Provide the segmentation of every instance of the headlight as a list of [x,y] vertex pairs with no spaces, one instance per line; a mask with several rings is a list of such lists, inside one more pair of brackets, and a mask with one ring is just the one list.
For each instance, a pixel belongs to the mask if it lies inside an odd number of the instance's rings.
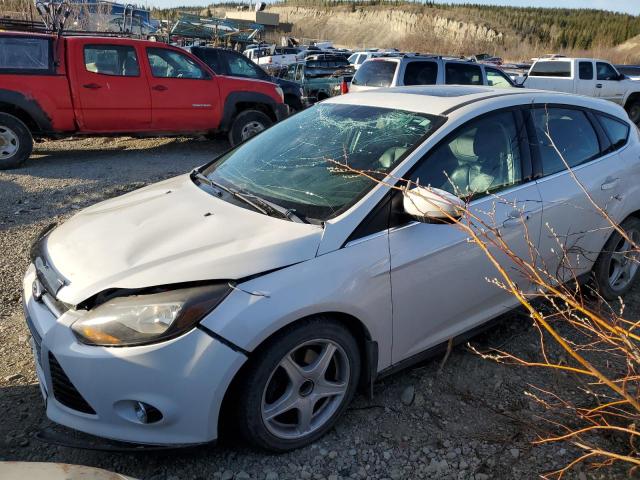
[[174,290],[158,293],[120,297],[110,300],[90,311],[82,318],[73,323],[71,327],[77,338],[83,343],[104,346],[131,346],[159,342],[179,335],[194,327],[197,323],[223,300],[230,290],[228,283]]
[[278,86],[275,87],[276,92],[280,97],[283,102],[284,102],[284,94],[282,88],[281,88]]

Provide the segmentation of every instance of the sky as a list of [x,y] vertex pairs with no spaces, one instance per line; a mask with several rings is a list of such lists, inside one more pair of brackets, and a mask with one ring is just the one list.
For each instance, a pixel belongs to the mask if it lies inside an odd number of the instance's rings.
[[[475,3],[501,5],[522,6],[558,7],[571,8],[588,8],[617,11],[636,15],[640,15],[640,0],[446,0],[446,3]],[[204,6],[215,2],[215,0],[147,0],[142,2],[151,7],[170,7],[184,5],[199,5]]]

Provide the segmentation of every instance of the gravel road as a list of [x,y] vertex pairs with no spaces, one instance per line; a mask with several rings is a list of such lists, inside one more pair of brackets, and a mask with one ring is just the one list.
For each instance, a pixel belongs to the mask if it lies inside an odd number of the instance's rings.
[[[571,395],[577,391],[577,382],[566,374],[500,365],[480,358],[465,346],[456,347],[440,372],[440,358],[376,383],[373,400],[361,393],[336,428],[316,444],[288,454],[270,455],[235,443],[158,453],[117,454],[73,449],[42,443],[33,437],[38,430],[52,424],[45,418],[28,342],[29,335],[21,314],[21,277],[28,264],[28,249],[36,233],[49,223],[67,218],[80,208],[158,180],[179,174],[203,163],[227,147],[221,142],[186,139],[90,139],[38,143],[33,159],[20,169],[0,173],[0,435],[0,460],[52,461],[97,466],[142,479],[337,479],[341,478],[382,479],[538,479],[538,474],[566,465],[577,453],[567,445],[537,446],[531,443],[544,424],[537,417],[543,412],[523,394],[534,385]],[[480,350],[497,347],[522,356],[534,357],[539,349],[538,335],[528,319],[513,313],[500,320],[495,327],[471,341]],[[580,466],[566,478],[625,478],[625,470],[590,470]],[[630,318],[639,317],[638,288],[626,300]]]

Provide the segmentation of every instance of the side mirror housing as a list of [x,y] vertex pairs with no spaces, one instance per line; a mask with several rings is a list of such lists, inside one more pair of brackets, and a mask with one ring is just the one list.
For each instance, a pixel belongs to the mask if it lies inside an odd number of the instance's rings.
[[440,221],[447,221],[452,218],[456,219],[461,217],[466,205],[461,199],[446,191],[434,188],[418,186],[410,190],[406,190],[403,195],[403,208],[406,213],[416,220],[421,222]]

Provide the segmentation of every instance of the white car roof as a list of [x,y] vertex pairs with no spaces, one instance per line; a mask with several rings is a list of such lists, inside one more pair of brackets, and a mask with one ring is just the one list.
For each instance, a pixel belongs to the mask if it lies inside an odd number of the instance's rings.
[[332,103],[362,105],[412,111],[429,114],[440,115],[452,110],[468,105],[476,105],[478,109],[487,110],[485,100],[498,99],[503,99],[516,96],[522,99],[521,103],[554,103],[575,105],[602,111],[626,119],[626,114],[622,108],[614,103],[609,101],[559,92],[521,88],[513,88],[509,89],[478,86],[436,85],[438,86],[413,86],[375,89],[361,92],[356,92],[329,98],[324,102]]

